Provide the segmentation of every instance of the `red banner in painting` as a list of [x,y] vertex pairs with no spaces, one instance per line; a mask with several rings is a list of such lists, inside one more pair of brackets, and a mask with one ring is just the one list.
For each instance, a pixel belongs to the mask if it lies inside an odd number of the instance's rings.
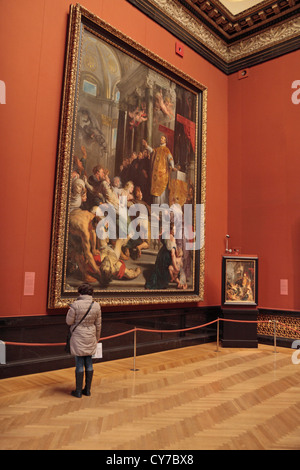
[[177,121],[184,125],[184,131],[186,135],[190,141],[193,149],[194,152],[195,150],[195,134],[196,136],[195,129],[196,131],[195,123],[184,117],[178,114],[177,115]]

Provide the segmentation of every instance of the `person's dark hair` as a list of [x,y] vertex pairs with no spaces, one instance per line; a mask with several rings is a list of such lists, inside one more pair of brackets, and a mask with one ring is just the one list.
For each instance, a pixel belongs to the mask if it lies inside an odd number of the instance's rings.
[[78,287],[78,293],[82,295],[93,295],[93,288],[90,284],[86,283],[82,284]]

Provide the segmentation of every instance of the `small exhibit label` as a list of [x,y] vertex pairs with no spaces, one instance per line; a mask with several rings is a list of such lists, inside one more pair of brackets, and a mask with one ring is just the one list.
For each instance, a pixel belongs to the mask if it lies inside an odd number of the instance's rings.
[[280,282],[280,294],[283,295],[288,295],[288,280],[286,279],[281,279]]
[[24,295],[34,295],[35,281],[35,272],[25,272],[24,287]]

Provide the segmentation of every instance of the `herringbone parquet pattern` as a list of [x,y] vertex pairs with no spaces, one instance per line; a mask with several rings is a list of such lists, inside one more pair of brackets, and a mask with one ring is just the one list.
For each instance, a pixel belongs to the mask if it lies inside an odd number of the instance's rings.
[[259,345],[258,349],[220,349],[216,353],[216,345],[212,343],[137,357],[136,366],[139,370],[132,372],[133,360],[129,359],[96,364],[91,397],[74,398],[69,393],[74,384],[74,369],[69,369],[1,380],[0,385],[0,449],[15,450],[55,450],[90,449],[123,450],[188,450],[211,449],[229,450],[236,449],[300,449],[300,365],[293,364],[291,360],[292,350],[277,348],[276,354],[270,346]]

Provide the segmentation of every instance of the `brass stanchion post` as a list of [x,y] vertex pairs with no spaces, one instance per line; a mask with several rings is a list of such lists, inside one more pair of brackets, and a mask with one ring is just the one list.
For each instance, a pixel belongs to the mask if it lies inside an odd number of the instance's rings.
[[274,320],[274,353],[278,352],[276,350],[276,320]]
[[217,351],[215,352],[219,352],[219,319],[218,317],[217,324]]
[[134,362],[133,369],[130,370],[134,371],[138,371],[140,369],[136,369],[136,328],[135,326],[134,335]]

